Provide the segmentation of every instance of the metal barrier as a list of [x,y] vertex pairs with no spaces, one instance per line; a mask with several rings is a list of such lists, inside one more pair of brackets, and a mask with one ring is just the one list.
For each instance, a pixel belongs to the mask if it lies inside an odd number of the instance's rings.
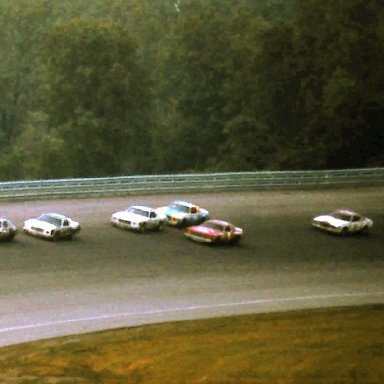
[[249,172],[218,173],[182,174],[135,176],[127,176],[103,178],[64,179],[0,182],[0,199],[3,200],[52,198],[57,197],[82,197],[122,195],[142,193],[201,192],[238,191],[257,190],[290,189],[366,186],[375,186],[384,185],[384,168],[369,168],[367,169],[325,170],[315,171],[271,171]]

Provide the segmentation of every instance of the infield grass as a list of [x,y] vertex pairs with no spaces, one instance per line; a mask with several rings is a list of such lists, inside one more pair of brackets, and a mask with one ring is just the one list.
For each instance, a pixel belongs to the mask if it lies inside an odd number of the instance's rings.
[[0,349],[0,384],[58,384],[97,383],[114,384],[151,383],[155,384],[180,383],[240,384],[244,383],[299,384],[384,384],[384,305],[366,306],[260,314],[193,321],[184,321],[136,327],[27,343]]

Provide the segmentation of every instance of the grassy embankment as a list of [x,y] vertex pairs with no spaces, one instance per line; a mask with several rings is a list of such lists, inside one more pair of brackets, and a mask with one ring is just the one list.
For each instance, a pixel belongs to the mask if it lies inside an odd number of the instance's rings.
[[353,384],[384,384],[384,305],[342,308],[281,313],[262,314],[195,321],[186,321],[144,326],[48,340],[7,347],[0,349],[0,384],[22,383],[51,384],[103,383],[107,384],[154,383],[158,384],[177,383],[228,383]]

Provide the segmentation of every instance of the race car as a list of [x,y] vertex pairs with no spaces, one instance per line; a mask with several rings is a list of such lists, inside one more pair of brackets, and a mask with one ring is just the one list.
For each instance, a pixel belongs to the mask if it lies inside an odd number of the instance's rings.
[[225,221],[219,220],[208,220],[199,225],[193,226],[188,227],[185,231],[185,236],[190,239],[199,242],[214,244],[223,243],[235,243],[241,240],[243,236],[243,229],[237,227],[232,224]]
[[367,232],[374,225],[372,220],[357,213],[349,210],[344,209],[340,209],[331,213],[315,217],[312,221],[312,227],[336,234],[345,235],[351,233],[358,233]]
[[209,211],[194,204],[189,202],[183,201],[175,201],[167,206],[158,208],[156,210],[157,213],[162,216],[167,223],[172,226],[179,227],[186,227],[199,224],[209,219]]
[[17,229],[15,225],[8,219],[4,218],[0,218],[0,240],[8,241],[12,240],[15,236],[17,232]]
[[45,213],[36,218],[29,219],[24,222],[23,229],[26,233],[32,235],[49,239],[55,240],[59,238],[71,238],[75,234],[80,231],[81,228],[79,223],[75,221],[70,218],[60,214],[54,213]]
[[142,233],[147,230],[160,230],[163,228],[164,220],[160,215],[158,215],[154,209],[149,207],[136,205],[138,206],[131,206],[125,210],[116,212],[111,215],[110,221],[113,225],[122,228],[135,230]]

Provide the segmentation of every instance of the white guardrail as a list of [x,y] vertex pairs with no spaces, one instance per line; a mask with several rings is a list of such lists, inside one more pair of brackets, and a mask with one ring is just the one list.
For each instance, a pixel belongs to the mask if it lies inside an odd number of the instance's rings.
[[248,172],[187,174],[108,177],[104,178],[88,178],[66,179],[20,181],[0,182],[0,200],[31,199],[73,197],[83,197],[121,195],[144,193],[199,192],[239,191],[256,190],[289,189],[326,188],[365,186],[375,186],[384,185],[384,168],[367,168],[363,169],[328,170],[312,171],[270,171]]

